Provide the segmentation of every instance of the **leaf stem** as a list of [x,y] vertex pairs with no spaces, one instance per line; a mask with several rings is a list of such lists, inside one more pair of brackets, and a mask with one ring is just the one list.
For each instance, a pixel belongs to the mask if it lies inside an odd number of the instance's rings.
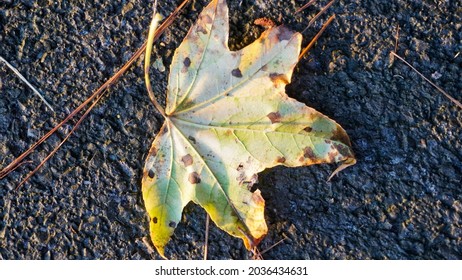
[[152,50],[154,39],[159,22],[162,20],[162,16],[158,13],[155,12],[156,11],[157,1],[155,1],[154,5],[154,14],[151,23],[149,31],[146,49],[145,56],[145,64],[144,66],[146,87],[150,98],[157,110],[161,113],[164,118],[167,118],[163,109],[156,99],[152,88],[149,75],[150,61]]

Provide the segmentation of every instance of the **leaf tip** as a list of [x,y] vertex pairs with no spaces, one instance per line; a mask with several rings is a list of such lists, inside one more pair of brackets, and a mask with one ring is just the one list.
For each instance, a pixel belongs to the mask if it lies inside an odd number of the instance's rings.
[[165,250],[164,246],[155,246],[157,251],[162,258],[166,260],[168,260],[168,259],[165,255]]

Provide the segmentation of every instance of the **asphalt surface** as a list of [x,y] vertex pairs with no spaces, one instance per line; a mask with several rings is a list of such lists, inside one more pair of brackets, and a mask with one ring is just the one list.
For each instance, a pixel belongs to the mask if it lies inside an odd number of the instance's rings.
[[[260,174],[258,186],[266,200],[266,214],[269,232],[259,247],[263,251],[281,240],[285,241],[263,254],[264,259],[462,259],[462,111],[400,61],[390,59],[390,51],[395,49],[395,36],[399,25],[398,53],[458,100],[462,99],[462,3],[456,0],[440,1],[367,1],[338,1],[304,34],[306,45],[330,15],[335,13],[337,17],[312,50],[297,66],[288,94],[338,121],[349,133],[358,161],[356,165],[344,171],[330,182],[325,181],[336,166],[326,165],[297,168],[273,168]],[[163,120],[150,103],[144,84],[140,59],[118,82],[56,155],[19,192],[12,191],[20,181],[72,128],[68,125],[29,158],[34,164],[25,165],[0,182],[0,259],[143,259],[160,258],[150,247],[148,219],[142,202],[140,185],[145,156]],[[144,41],[152,14],[151,1],[2,0],[0,4],[0,53],[40,90],[56,110],[53,114],[4,64],[0,62],[0,165],[4,167],[62,119],[123,65]],[[301,32],[325,0],[297,15],[293,12],[307,1],[230,0],[231,49],[239,49],[253,41],[263,31],[252,23],[258,17],[267,17]],[[173,53],[207,1],[193,0],[155,46],[152,80],[160,102],[164,104],[168,70]],[[205,232],[205,212],[197,205],[189,204],[184,211],[184,217],[167,249],[167,255],[173,259],[202,259]],[[252,259],[240,240],[229,236],[212,225],[210,230],[209,259]],[[168,15],[179,1],[159,1],[161,13]]]

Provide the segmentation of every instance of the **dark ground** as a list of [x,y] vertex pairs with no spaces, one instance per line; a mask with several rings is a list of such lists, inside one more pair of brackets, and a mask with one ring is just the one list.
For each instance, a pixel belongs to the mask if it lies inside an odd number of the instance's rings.
[[[400,26],[399,53],[458,100],[462,100],[462,44],[462,4],[459,0],[439,1],[368,1],[337,1],[329,11],[338,16],[307,57],[299,63],[288,91],[290,95],[338,121],[349,133],[359,162],[329,182],[325,181],[336,166],[326,165],[290,169],[281,167],[262,172],[258,186],[267,202],[266,213],[269,233],[260,246],[262,250],[286,237],[283,243],[264,254],[264,259],[462,259],[462,111],[399,61],[390,66],[389,52],[394,49],[396,26]],[[146,154],[162,122],[149,100],[144,84],[140,60],[121,79],[70,140],[29,183],[18,192],[11,191],[33,165],[26,166],[0,182],[0,259],[147,259],[160,257],[155,253],[151,254],[142,239],[149,235],[148,219],[142,202],[140,182]],[[4,64],[0,64],[0,164],[4,167],[84,100],[125,62],[145,40],[151,16],[151,1],[1,0],[0,5],[0,53],[40,90],[58,112],[54,115]],[[294,17],[293,12],[307,1],[229,0],[231,17],[231,47],[241,48],[255,39],[262,30],[252,24],[254,19],[265,16],[300,31],[325,1]],[[205,211],[190,203],[166,253],[173,259],[201,259],[205,229]],[[165,93],[169,66],[174,51],[207,1],[197,0],[188,6],[157,44],[154,60],[159,58],[168,70],[163,72],[154,69],[152,76],[157,92]],[[213,227],[210,232],[209,259],[245,259],[251,257],[240,241]],[[64,132],[59,132],[30,158],[36,163],[63,138]],[[162,14],[167,15],[180,1],[160,1]],[[324,15],[306,34],[305,45],[313,36],[328,16]]]

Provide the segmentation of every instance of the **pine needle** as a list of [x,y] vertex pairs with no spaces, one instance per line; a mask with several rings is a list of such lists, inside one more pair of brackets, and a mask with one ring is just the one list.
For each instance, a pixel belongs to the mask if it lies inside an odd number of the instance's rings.
[[434,83],[429,79],[427,78],[409,63],[401,57],[394,52],[391,52],[391,54],[400,60],[408,66],[426,81],[435,88],[439,91],[447,98],[453,102],[455,104],[462,109],[462,105],[461,102],[460,102],[447,93],[441,88]]
[[2,61],[27,85],[40,99],[54,112],[54,110],[51,105],[47,102],[41,93],[24,77],[18,70],[2,57],[0,55],[0,60]]
[[303,33],[310,27],[311,27],[314,22],[323,14],[327,11],[327,9],[336,1],[334,0],[333,0],[327,4],[322,8],[320,12],[319,12],[309,21],[308,26],[301,32]]
[[21,186],[25,183],[43,166],[59,149],[69,138],[75,131],[86,117],[97,104],[103,96],[106,91],[103,94],[97,97],[94,102],[84,113],[79,119],[72,129],[59,144],[59,145],[54,148],[53,151],[48,154],[33,171],[28,174],[18,185],[15,190],[17,191]]
[[332,15],[322,27],[321,29],[310,42],[301,52],[299,56],[299,59],[303,58],[304,55],[312,48],[315,43],[319,38],[325,30],[330,23],[335,19],[335,15],[336,14]]
[[[81,104],[73,111],[62,121],[37,141],[26,151],[19,156],[14,160],[10,164],[0,171],[0,179],[3,179],[20,165],[25,158],[36,149],[39,145],[45,141],[59,129],[77,114],[81,111],[96,98],[105,90],[109,87],[113,85],[129,68],[133,64],[135,60],[139,58],[146,48],[147,42],[145,42],[133,55],[125,65],[120,69],[108,80],[99,88],[86,100]],[[157,30],[155,36],[154,35],[156,41],[168,26],[170,26],[173,21],[189,0],[184,0],[170,15],[162,24]]]
[[316,0],[312,0],[310,1],[306,4],[299,8],[295,13],[296,14],[304,10],[316,2]]
[[269,247],[269,248],[265,249],[259,253],[261,254],[259,255],[262,255],[269,251],[283,242],[288,238],[286,237],[284,237],[284,238],[280,240],[274,244]]

